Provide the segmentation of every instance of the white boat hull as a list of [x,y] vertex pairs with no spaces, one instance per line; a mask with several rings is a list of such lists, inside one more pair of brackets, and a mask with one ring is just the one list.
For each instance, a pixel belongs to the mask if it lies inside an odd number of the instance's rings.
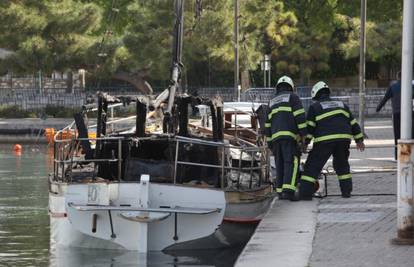
[[[221,211],[207,214],[177,214],[177,229],[175,234],[175,213],[159,221],[147,223],[147,230],[142,230],[142,223],[125,218],[125,211],[111,211],[113,229],[111,231],[109,215],[107,210],[91,211],[79,211],[69,206],[68,203],[88,204],[88,184],[72,184],[74,185],[52,183],[49,201],[51,230],[51,242],[58,245],[89,248],[134,250],[144,252],[148,250],[155,251],[182,249],[207,249],[240,245],[247,241],[270,204],[272,197],[265,198],[260,201],[248,201],[244,203],[234,204],[226,202],[225,192],[220,190],[165,184],[150,184],[149,199],[150,207],[167,207],[217,208]],[[139,183],[115,183],[109,185],[103,194],[108,196],[95,201],[92,205],[102,205],[111,204],[112,206],[129,205],[136,207],[140,206],[138,193],[140,189]],[[96,231],[93,232],[92,220],[93,214],[97,214]],[[146,247],[142,243],[142,232],[147,231]],[[232,220],[237,217],[241,220]],[[115,237],[111,236],[113,231]]]

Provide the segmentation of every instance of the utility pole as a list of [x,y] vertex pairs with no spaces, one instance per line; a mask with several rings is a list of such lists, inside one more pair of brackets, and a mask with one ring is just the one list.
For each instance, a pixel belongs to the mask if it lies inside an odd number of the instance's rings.
[[238,52],[239,43],[239,2],[238,0],[234,0],[234,57],[235,55],[234,64],[234,90],[235,96],[237,99],[239,92],[239,50]]
[[413,155],[414,143],[412,139],[412,81],[413,59],[414,1],[410,0],[404,0],[403,13],[402,55],[401,100],[401,140],[398,141],[398,173],[397,193],[398,197],[397,208],[397,238],[393,239],[393,243],[403,245],[414,245],[414,220],[413,197]]
[[365,133],[365,129],[364,125],[365,119],[365,69],[366,41],[366,9],[367,5],[366,0],[361,0],[360,29],[360,53],[359,76],[359,120],[361,129],[364,135]]
[[42,73],[41,69],[39,69],[38,74],[38,81],[39,91],[42,95],[43,93],[43,84],[42,77]]
[[261,62],[261,68],[263,71],[264,88],[272,87],[271,86],[271,55],[269,54],[264,54],[263,60]]

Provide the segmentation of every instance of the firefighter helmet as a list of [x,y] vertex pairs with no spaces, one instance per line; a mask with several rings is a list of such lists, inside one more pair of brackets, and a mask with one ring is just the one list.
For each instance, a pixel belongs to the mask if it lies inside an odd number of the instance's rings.
[[276,87],[277,88],[279,84],[285,83],[291,86],[292,90],[294,89],[294,85],[293,81],[290,77],[286,76],[282,76],[278,81]]
[[317,93],[323,89],[327,88],[329,91],[329,86],[324,82],[322,81],[317,82],[312,88],[311,93],[311,95],[312,99],[316,97]]

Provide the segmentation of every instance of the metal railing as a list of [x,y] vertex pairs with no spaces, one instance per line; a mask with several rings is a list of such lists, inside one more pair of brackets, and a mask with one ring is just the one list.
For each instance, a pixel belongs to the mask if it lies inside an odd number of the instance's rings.
[[[237,176],[237,180],[231,182],[236,183],[237,188],[241,188],[241,183],[240,179],[242,174],[246,174],[249,176],[248,181],[248,188],[250,189],[261,185],[265,182],[269,181],[269,157],[268,152],[265,147],[252,147],[242,146],[244,147],[235,146],[221,142],[216,142],[192,138],[178,136],[174,138],[176,144],[174,166],[173,183],[177,185],[177,171],[179,165],[188,166],[196,166],[209,168],[220,169],[220,187],[224,189],[226,186],[226,182],[229,177],[226,173],[236,170]],[[54,149],[54,180],[62,182],[73,182],[73,170],[77,164],[93,164],[93,172],[90,178],[96,178],[97,168],[99,164],[106,163],[117,163],[117,180],[122,183],[122,142],[129,140],[123,137],[82,138],[74,138],[66,139],[55,138]],[[213,164],[179,160],[180,148],[181,143],[196,145],[203,145],[212,147],[216,147],[220,154],[218,164]],[[118,144],[118,150],[117,157],[90,159],[86,159],[78,155],[81,141],[116,141]],[[228,161],[228,154],[230,149],[239,151],[240,155],[237,166],[233,166]],[[244,154],[250,155],[250,165],[244,167],[242,163]],[[255,173],[258,178],[257,184],[254,185]],[[139,138],[145,141],[152,138]],[[62,131],[57,135],[62,135]]]
[[[68,129],[60,131],[55,135],[54,144],[54,181],[71,182],[73,179],[73,168],[78,164],[88,164],[93,163],[94,172],[91,178],[95,179],[98,165],[102,163],[117,163],[117,178],[120,182],[122,178],[122,141],[126,138],[122,137],[80,138],[76,138],[76,135],[68,139],[63,139],[63,133]],[[117,149],[117,157],[116,159],[113,154],[111,158],[105,158],[87,159],[79,155],[80,149],[80,141],[96,142],[97,141],[117,141],[118,144]]]
[[[240,188],[242,174],[248,174],[248,178],[249,188],[254,187],[253,181],[256,174],[258,177],[258,186],[269,179],[270,168],[269,155],[266,147],[259,147],[235,136],[241,145],[237,146],[222,142],[215,142],[201,139],[178,136],[173,137],[169,135],[157,134],[157,137],[167,137],[176,143],[174,163],[174,171],[172,181],[175,185],[177,182],[177,171],[179,165],[190,166],[197,166],[217,169],[221,169],[220,180],[220,187],[224,189],[227,179],[232,172],[236,172],[237,181],[230,180],[232,183],[236,183],[237,188]],[[81,164],[83,165],[92,164],[93,168],[93,173],[91,178],[95,178],[98,172],[97,168],[100,164],[109,163],[117,163],[117,177],[118,181],[123,181],[122,172],[122,146],[123,142],[129,142],[131,139],[125,136],[113,137],[98,137],[78,138],[75,128],[75,123],[74,121],[67,126],[56,133],[54,137],[54,180],[58,181],[67,182],[73,181],[73,170],[75,166]],[[180,144],[183,143],[195,145],[208,146],[217,148],[219,163],[213,164],[180,160]],[[118,142],[118,150],[117,157],[87,159],[80,154],[82,141],[89,141],[92,145],[105,141]],[[128,120],[133,120],[137,116],[132,116],[115,120],[111,114],[111,119],[106,123],[111,126],[113,132],[114,130],[114,124]],[[239,151],[239,158],[234,160],[238,161],[238,165],[234,166],[228,161],[230,150]],[[243,155],[250,155],[250,166],[243,166]],[[115,104],[107,106],[113,115],[113,109],[122,106],[122,104]],[[242,112],[247,115],[252,115],[251,112],[246,112],[232,107],[234,113]],[[133,140],[143,141],[153,139],[155,137],[141,137]],[[241,129],[250,129],[238,124],[236,119],[234,123],[235,127]],[[93,128],[97,125],[90,125],[89,128]],[[92,109],[88,111],[94,111],[97,109]]]
[[[259,175],[258,186],[261,186],[262,182],[265,182],[269,180],[269,156],[266,147],[244,146],[236,146],[224,143],[225,142],[216,142],[178,136],[175,138],[176,142],[176,146],[174,164],[174,174],[173,181],[175,185],[177,182],[177,175],[178,165],[197,166],[217,169],[221,169],[221,180],[220,184],[221,188],[225,188],[225,182],[228,177],[226,175],[226,171],[237,171],[237,183],[236,181],[237,188],[240,188],[240,178],[242,173],[249,173],[249,189],[253,188],[254,171]],[[198,163],[187,161],[179,161],[179,151],[180,143],[196,144],[217,147],[221,154],[219,164]],[[228,155],[230,149],[236,150],[240,150],[240,156],[238,159],[238,166],[231,166],[230,164],[226,164],[227,160],[226,155]],[[243,155],[244,153],[250,156],[250,166],[246,167],[242,167]],[[259,166],[255,167],[256,161]],[[259,158],[259,160],[255,159]]]
[[[118,162],[117,169],[118,167],[117,177],[119,181],[122,179],[122,141],[127,139],[123,136],[117,137],[98,137],[78,138],[75,126],[75,121],[72,121],[71,123],[62,129],[56,132],[54,136],[54,180],[69,182],[72,181],[72,169],[76,164],[89,163],[94,163],[94,173],[97,173],[96,167],[101,163],[111,163]],[[78,156],[80,149],[80,141],[87,141],[91,143],[99,143],[96,141],[118,141],[118,157],[116,158],[82,159]],[[105,124],[110,125],[111,132],[115,132],[115,124],[128,120],[136,119],[136,116],[131,116],[126,118],[116,119],[114,117],[114,108],[123,107],[122,103],[107,105],[110,113],[110,120]],[[97,127],[97,124],[88,126],[89,130]],[[96,107],[87,111],[92,112],[97,111]]]

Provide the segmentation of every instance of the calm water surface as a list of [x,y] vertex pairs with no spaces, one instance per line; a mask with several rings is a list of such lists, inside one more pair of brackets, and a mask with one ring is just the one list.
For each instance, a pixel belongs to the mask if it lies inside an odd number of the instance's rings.
[[221,266],[233,266],[236,259],[242,248],[238,248],[223,250],[193,251],[184,251],[165,254],[160,252],[155,253],[143,254],[132,252],[50,247],[49,232],[49,219],[47,211],[48,199],[48,188],[47,177],[52,168],[52,155],[46,146],[23,145],[23,151],[21,155],[14,153],[11,145],[0,145],[0,266],[62,266],[66,267],[91,266],[97,267],[104,266]]

